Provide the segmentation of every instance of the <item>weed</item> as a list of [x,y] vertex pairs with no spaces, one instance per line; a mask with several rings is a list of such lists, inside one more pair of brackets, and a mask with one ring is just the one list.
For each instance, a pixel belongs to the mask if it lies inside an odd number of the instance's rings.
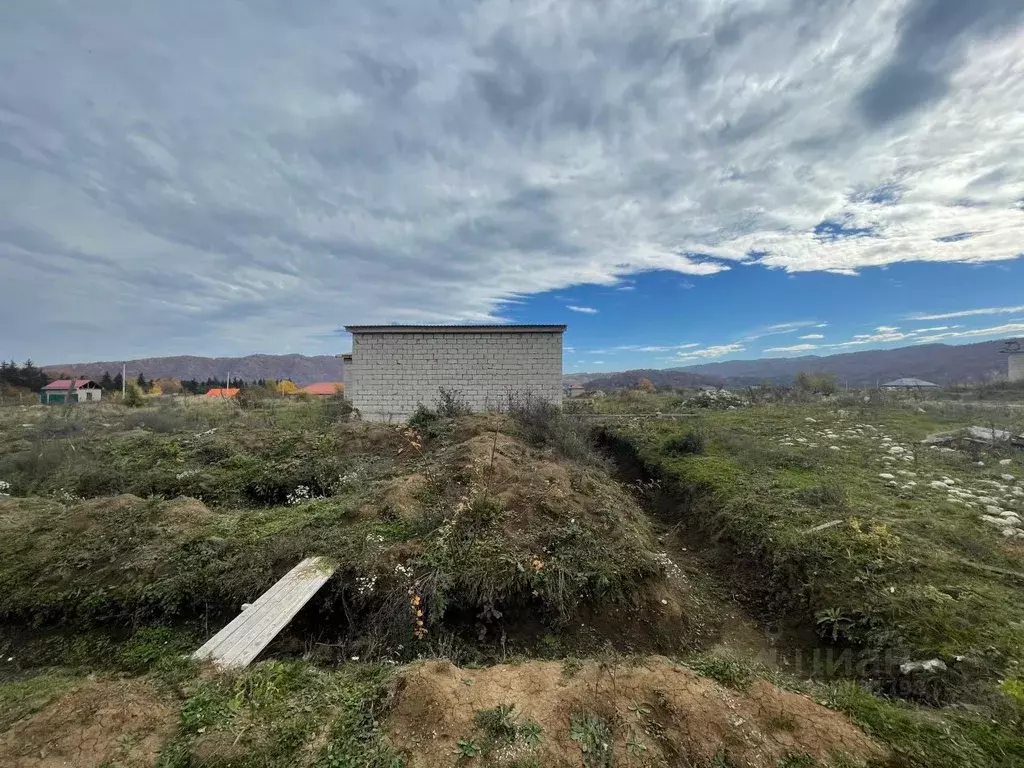
[[127,643],[122,646],[119,651],[120,662],[128,671],[139,672],[146,671],[164,659],[184,656],[193,644],[191,638],[175,630],[161,627],[143,627],[138,630]]
[[586,768],[604,768],[612,765],[613,732],[607,721],[596,714],[572,714],[570,722],[570,738],[578,744],[583,755],[583,763]]
[[[347,667],[329,673],[300,662],[283,663],[274,662],[257,665],[240,674],[201,682],[182,708],[180,735],[164,748],[159,766],[196,765],[195,753],[202,753],[204,764],[239,764],[283,768],[297,764],[299,755],[311,755],[314,768],[399,768],[401,761],[384,737],[381,728],[390,699],[388,670],[375,666]],[[218,732],[232,733],[231,738],[217,739]]]
[[438,416],[444,418],[456,418],[462,416],[468,415],[473,412],[468,401],[460,390],[442,388],[439,388],[439,393],[436,410]]
[[457,748],[456,753],[462,757],[472,758],[481,754],[481,748],[473,739],[459,739],[457,743]]
[[485,734],[491,745],[495,747],[510,743],[516,739],[517,729],[513,713],[515,705],[502,704],[490,709],[477,711],[474,716],[474,721],[477,727]]
[[748,660],[730,656],[711,654],[702,654],[687,660],[686,664],[699,674],[709,677],[725,686],[739,690],[746,690],[759,675],[756,666]]
[[525,744],[530,747],[534,747],[540,744],[542,740],[543,729],[538,723],[528,720],[519,725],[519,732]]

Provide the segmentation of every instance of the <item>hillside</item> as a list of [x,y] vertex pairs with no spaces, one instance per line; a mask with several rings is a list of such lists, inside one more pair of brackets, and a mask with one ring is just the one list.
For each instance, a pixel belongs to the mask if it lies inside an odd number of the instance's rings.
[[51,375],[63,373],[98,378],[106,371],[113,376],[121,371],[122,364],[126,364],[128,376],[133,378],[141,372],[149,379],[167,378],[204,380],[208,378],[224,379],[230,374],[231,378],[249,381],[261,379],[290,379],[300,386],[323,381],[342,381],[342,361],[332,356],[309,356],[291,354],[287,355],[253,355],[242,357],[222,357],[214,358],[191,356],[161,357],[122,361],[121,360],[44,366],[43,370]]
[[649,379],[656,387],[683,388],[693,388],[703,386],[720,386],[725,382],[719,377],[681,370],[667,369],[639,369],[607,374],[590,374],[586,378],[572,377],[585,383],[588,388],[608,391],[617,389],[634,387],[641,378]]
[[929,344],[885,350],[870,350],[827,356],[808,356],[780,359],[736,360],[685,367],[682,371],[724,379],[733,385],[751,384],[766,381],[783,384],[791,383],[798,372],[830,372],[835,374],[840,382],[856,386],[872,385],[901,377],[917,377],[942,385],[969,380],[980,380],[996,374],[1005,374],[1007,365],[1006,356],[999,354],[1000,340],[966,345]]

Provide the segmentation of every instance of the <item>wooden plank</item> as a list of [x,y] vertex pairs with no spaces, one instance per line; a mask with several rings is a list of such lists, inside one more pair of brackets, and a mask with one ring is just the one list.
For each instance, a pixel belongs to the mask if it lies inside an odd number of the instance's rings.
[[242,668],[248,665],[292,619],[334,573],[337,568],[321,557],[311,557],[300,562],[244,611],[194,653],[194,658],[201,660],[212,660],[219,668]]

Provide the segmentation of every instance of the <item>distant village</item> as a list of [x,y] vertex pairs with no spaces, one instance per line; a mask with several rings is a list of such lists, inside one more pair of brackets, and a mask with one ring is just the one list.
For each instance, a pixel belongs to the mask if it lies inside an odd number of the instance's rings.
[[51,375],[40,369],[30,360],[19,366],[15,361],[0,363],[0,396],[25,402],[35,397],[43,404],[59,404],[75,402],[99,402],[105,397],[123,397],[129,390],[139,395],[156,396],[197,396],[226,399],[235,398],[244,390],[252,390],[261,397],[274,396],[322,397],[335,395],[344,392],[344,382],[319,382],[300,387],[290,380],[257,379],[251,381],[215,378],[182,380],[171,378],[149,379],[141,372],[125,381],[120,371],[112,376],[107,371],[98,379],[75,377],[63,374]]

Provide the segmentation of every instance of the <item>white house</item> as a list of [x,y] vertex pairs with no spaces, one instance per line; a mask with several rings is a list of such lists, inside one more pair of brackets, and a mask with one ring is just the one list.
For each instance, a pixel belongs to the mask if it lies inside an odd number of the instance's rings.
[[80,379],[78,380],[56,380],[42,388],[40,401],[44,404],[54,403],[87,402],[100,402],[103,390],[93,380]]

